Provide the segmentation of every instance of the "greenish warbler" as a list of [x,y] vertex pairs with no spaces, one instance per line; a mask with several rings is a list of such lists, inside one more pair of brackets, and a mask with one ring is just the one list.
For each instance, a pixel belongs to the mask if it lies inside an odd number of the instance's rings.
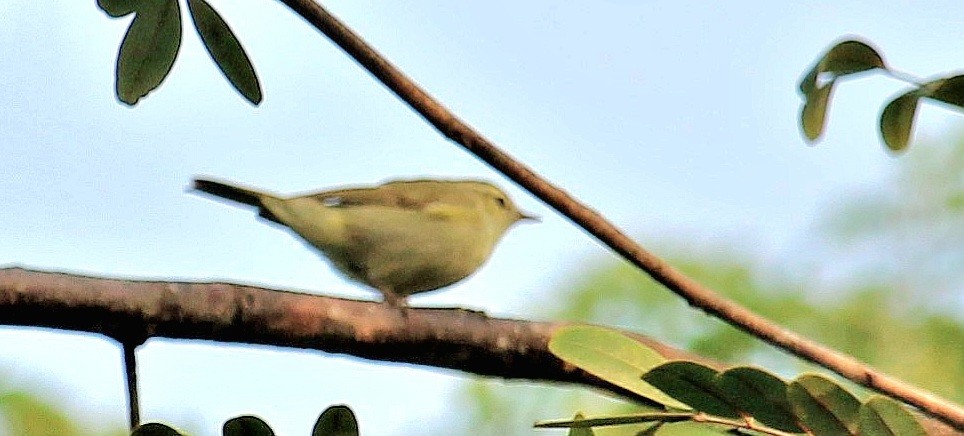
[[505,232],[517,221],[538,219],[521,212],[503,191],[489,183],[477,181],[429,180],[394,181],[375,186],[338,189],[287,197],[209,179],[197,178],[194,182],[194,189],[222,198],[257,207],[260,217],[288,227],[308,243],[322,252],[340,272],[381,292],[391,306],[404,306],[406,296],[441,288],[462,280],[473,273],[486,261]]

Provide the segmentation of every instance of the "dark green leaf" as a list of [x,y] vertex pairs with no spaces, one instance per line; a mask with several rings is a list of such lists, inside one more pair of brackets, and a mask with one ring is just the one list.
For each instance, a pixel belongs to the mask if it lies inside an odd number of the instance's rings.
[[336,405],[330,407],[323,412],[315,423],[311,436],[357,436],[359,433],[357,421],[354,414],[348,406],[342,405]]
[[860,435],[926,436],[926,432],[914,416],[898,403],[888,398],[880,396],[875,396],[862,405],[859,412],[859,431]]
[[181,436],[181,433],[170,427],[159,423],[146,423],[137,427],[131,432],[131,436]]
[[907,147],[912,130],[918,104],[919,100],[919,90],[915,89],[904,94],[889,103],[882,112],[880,120],[880,130],[884,141],[889,149],[896,152],[903,151]]
[[[853,40],[847,40],[839,43],[832,47],[808,72],[799,84],[799,88],[804,97],[805,102],[801,112],[801,125],[807,139],[812,142],[818,139],[823,133],[826,121],[826,115],[830,97],[837,79],[842,76],[879,68],[886,68],[883,60],[877,51],[864,42]],[[823,78],[825,83],[818,83]]]
[[113,17],[121,17],[134,12],[137,8],[141,0],[97,0],[98,5],[104,12]]
[[886,68],[881,55],[872,47],[868,44],[861,41],[853,40],[848,40],[837,44],[829,50],[820,63],[820,71],[830,73],[837,76],[852,74],[877,68]]
[[855,397],[831,380],[825,377],[814,374],[807,374],[799,377],[790,384],[787,393],[793,411],[804,426],[818,436],[823,435],[838,435],[855,434],[860,403]]
[[806,100],[801,111],[801,123],[806,137],[811,142],[817,140],[822,134],[824,129],[828,104],[835,82],[831,81],[821,87],[813,88],[812,92],[805,95]]
[[187,0],[194,24],[208,52],[235,89],[244,96],[247,100],[256,105],[262,101],[262,93],[259,82],[253,67],[241,44],[225,21],[221,17],[205,0]]
[[668,423],[686,421],[692,419],[695,415],[690,412],[660,412],[658,413],[646,413],[627,415],[620,415],[597,418],[584,419],[550,420],[537,422],[534,426],[537,428],[570,428],[579,426],[588,427],[636,424],[651,422],[655,422]]
[[881,55],[872,47],[868,44],[857,40],[847,40],[835,45],[811,68],[801,81],[799,85],[800,92],[806,96],[818,87],[817,80],[825,74],[830,74],[830,81],[841,76],[879,68],[885,69],[886,67]]
[[561,359],[578,367],[602,379],[635,393],[652,402],[674,408],[687,409],[688,407],[645,382],[640,377],[652,368],[665,362],[665,358],[641,343],[615,331],[599,327],[587,326],[571,326],[557,329],[549,343],[549,350]]
[[260,418],[249,415],[234,417],[223,424],[222,431],[223,436],[274,436],[274,433],[268,424]]
[[717,377],[719,373],[714,369],[694,362],[680,361],[673,361],[656,367],[643,375],[643,379],[662,391],[698,411],[718,416],[736,418],[742,416],[718,385]]
[[158,0],[144,3],[138,11],[125,36],[120,49],[117,63],[116,92],[119,99],[125,103],[132,105],[159,85],[170,71],[180,46],[181,34],[180,12],[177,0]]
[[789,432],[802,432],[793,413],[786,395],[787,389],[786,383],[777,377],[763,370],[747,367],[736,367],[723,372],[719,377],[719,387],[736,407],[756,420],[770,427]]
[[959,108],[964,108],[964,75],[961,75],[930,82],[922,86],[922,96],[944,102],[958,107]]
[[663,422],[657,422],[657,423],[637,433],[635,436],[656,436],[663,425]]
[[820,63],[819,62],[815,64],[801,80],[798,86],[800,93],[809,99],[809,95],[817,86],[817,79],[818,79]]

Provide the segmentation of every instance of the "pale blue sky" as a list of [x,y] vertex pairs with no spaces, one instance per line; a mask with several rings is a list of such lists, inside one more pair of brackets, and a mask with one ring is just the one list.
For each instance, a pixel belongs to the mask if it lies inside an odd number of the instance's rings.
[[[895,163],[878,142],[875,123],[885,98],[901,89],[900,83],[880,78],[845,84],[836,93],[824,142],[810,149],[799,136],[797,80],[820,52],[843,35],[858,34],[875,43],[893,66],[925,77],[964,67],[964,3],[927,1],[889,4],[861,1],[815,3],[557,2],[390,2],[332,1],[324,4],[460,116],[505,149],[648,244],[685,246],[695,240],[734,242],[761,256],[792,257],[821,211],[847,192],[872,189]],[[515,227],[480,273],[449,290],[413,299],[415,305],[466,305],[498,315],[526,318],[537,312],[526,303],[557,292],[583,264],[613,257],[592,239],[443,138],[329,42],[278,2],[211,0],[244,43],[262,81],[265,99],[258,109],[247,104],[227,85],[201,46],[186,15],[182,51],[167,82],[133,109],[113,98],[114,57],[129,19],[111,20],[93,2],[0,2],[0,246],[0,263],[104,275],[234,281],[361,298],[375,295],[341,279],[321,258],[285,233],[255,220],[253,214],[183,192],[194,174],[216,175],[284,193],[345,184],[370,183],[398,176],[483,177],[505,186],[522,207],[543,217],[543,224]],[[307,434],[317,414],[329,404],[347,402],[357,411],[366,435],[401,434],[407,426],[456,418],[460,412],[445,408],[462,374],[371,362],[319,353],[177,341],[150,341],[140,352],[144,418],[185,424],[205,435],[219,434],[220,423],[237,414],[253,412],[267,419],[281,434]],[[0,327],[0,384],[42,388],[84,421],[124,423],[119,350],[101,337]],[[923,112],[917,137],[939,135],[963,119],[933,106]]]

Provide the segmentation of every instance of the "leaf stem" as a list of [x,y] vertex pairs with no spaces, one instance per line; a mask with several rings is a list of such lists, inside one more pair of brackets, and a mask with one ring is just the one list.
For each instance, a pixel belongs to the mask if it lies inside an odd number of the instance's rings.
[[893,78],[919,87],[922,87],[927,83],[922,79],[909,73],[908,73],[890,68],[886,68],[886,73]]

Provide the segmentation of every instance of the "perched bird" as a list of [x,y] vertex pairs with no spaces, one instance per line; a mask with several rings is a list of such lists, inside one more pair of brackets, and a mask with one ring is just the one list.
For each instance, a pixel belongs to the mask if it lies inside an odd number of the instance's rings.
[[426,180],[392,181],[377,186],[345,188],[287,197],[205,178],[196,178],[193,189],[225,199],[257,207],[259,216],[289,228],[309,244],[322,252],[340,272],[381,292],[386,302],[393,306],[404,306],[406,297],[413,294],[435,290],[457,282],[472,274],[488,259],[497,243],[509,228],[518,221],[538,219],[521,212],[502,190],[487,182],[462,180]]

